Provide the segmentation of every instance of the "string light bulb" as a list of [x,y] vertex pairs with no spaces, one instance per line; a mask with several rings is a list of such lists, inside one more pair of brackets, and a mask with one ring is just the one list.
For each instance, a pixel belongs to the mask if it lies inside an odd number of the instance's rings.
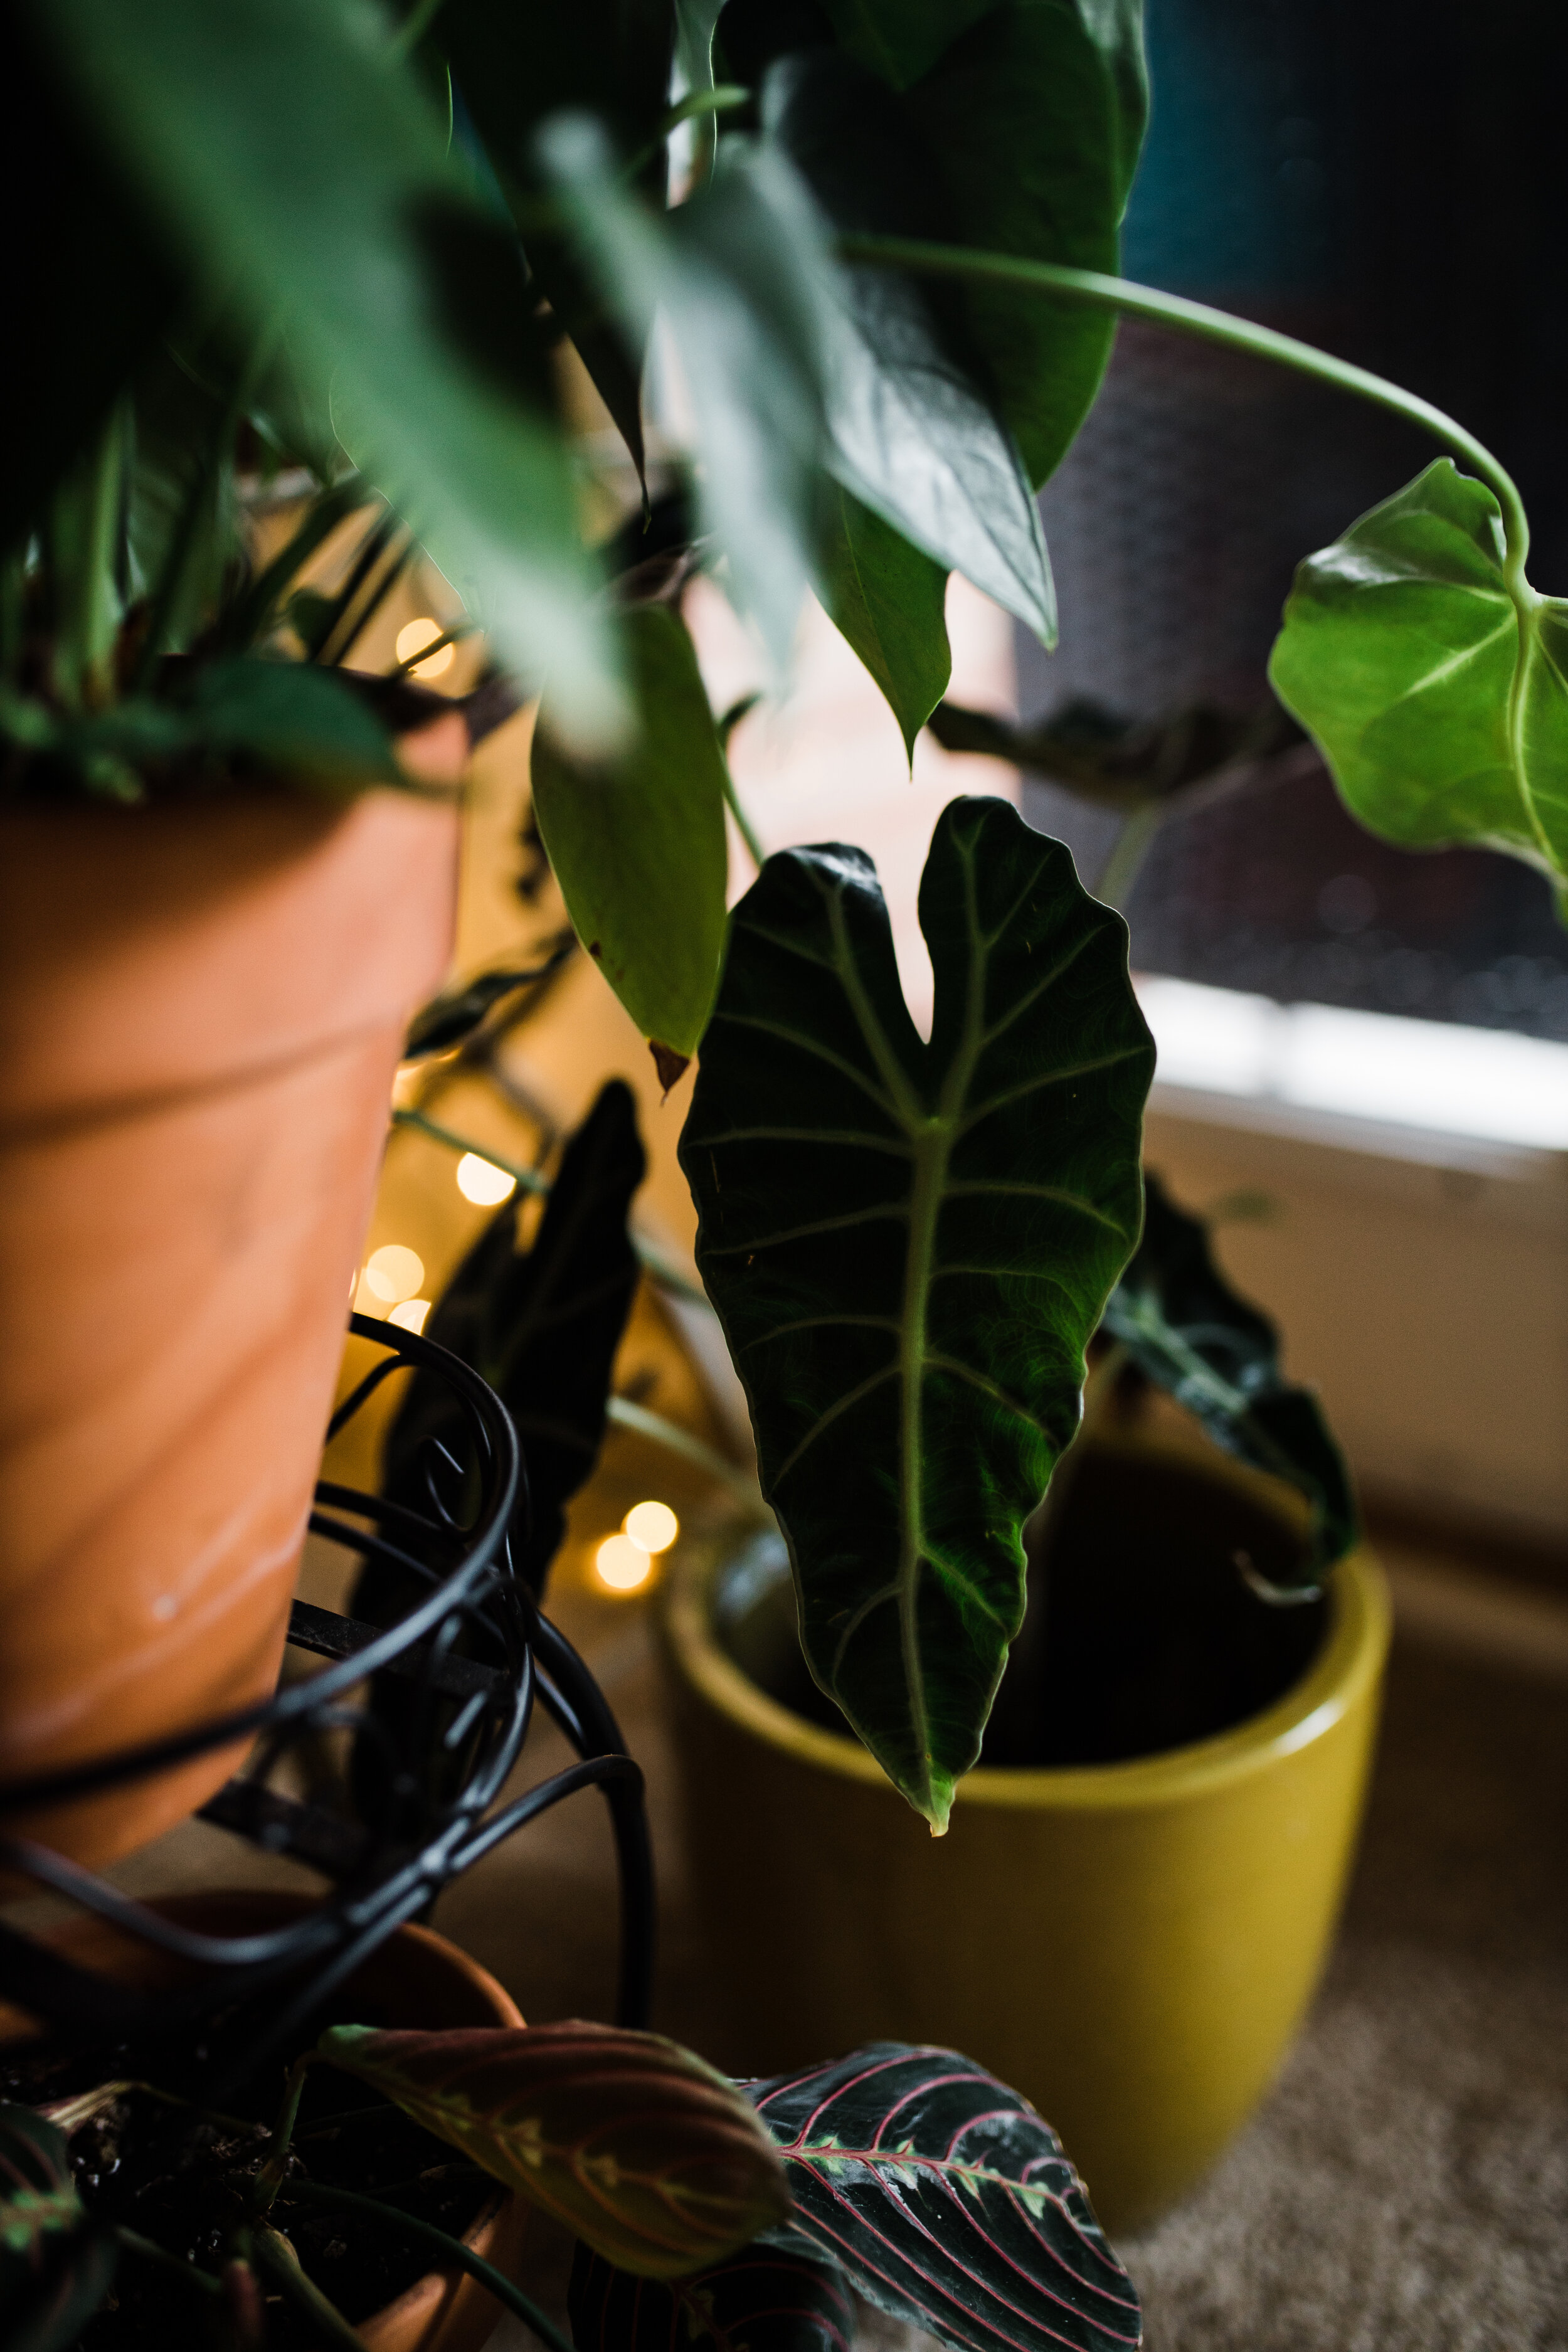
[[627,1513],[623,1522],[623,1533],[643,1551],[655,1556],[667,1550],[679,1535],[679,1523],[676,1514],[666,1503],[656,1500],[639,1502]]
[[395,642],[396,658],[400,665],[410,664],[409,676],[423,682],[440,677],[450,667],[456,654],[455,645],[447,644],[421,662],[413,660],[424,646],[436,644],[446,633],[441,624],[430,616],[423,616],[406,623],[398,632]]
[[455,1176],[458,1188],[466,1199],[476,1205],[495,1206],[504,1202],[516,1191],[516,1178],[492,1162],[473,1152],[467,1152],[458,1161]]
[[374,1297],[391,1305],[411,1299],[418,1293],[425,1279],[425,1265],[417,1254],[408,1247],[388,1244],[372,1253],[365,1265],[363,1279]]
[[635,1591],[647,1582],[652,1571],[652,1556],[621,1531],[606,1538],[598,1545],[595,1557],[595,1572],[600,1581],[613,1591],[625,1592]]

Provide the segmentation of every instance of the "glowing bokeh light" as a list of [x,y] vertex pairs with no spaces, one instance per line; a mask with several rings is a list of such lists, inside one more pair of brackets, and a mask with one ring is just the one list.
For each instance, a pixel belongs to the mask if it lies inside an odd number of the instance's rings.
[[424,1298],[413,1298],[402,1302],[393,1307],[385,1319],[390,1323],[417,1333],[422,1332],[433,1304],[431,1300]]
[[457,1186],[467,1200],[479,1206],[495,1206],[506,1201],[516,1189],[516,1180],[505,1171],[477,1154],[468,1151],[459,1160],[456,1172]]
[[364,1267],[364,1282],[375,1297],[391,1304],[406,1301],[417,1294],[425,1279],[425,1264],[415,1251],[403,1245],[386,1244],[372,1253]]
[[441,624],[428,616],[422,616],[405,625],[398,632],[395,642],[396,657],[400,664],[414,663],[409,674],[415,679],[428,680],[443,675],[455,659],[456,646],[448,644],[425,660],[414,662],[413,658],[425,646],[436,643],[445,633]]
[[634,1591],[648,1580],[652,1568],[651,1556],[624,1533],[616,1533],[605,1538],[599,1544],[595,1556],[595,1573],[602,1583],[611,1590],[621,1592]]
[[647,1500],[634,1507],[623,1520],[623,1531],[640,1549],[650,1554],[660,1554],[674,1543],[679,1532],[679,1523],[676,1514],[668,1505],[657,1500]]

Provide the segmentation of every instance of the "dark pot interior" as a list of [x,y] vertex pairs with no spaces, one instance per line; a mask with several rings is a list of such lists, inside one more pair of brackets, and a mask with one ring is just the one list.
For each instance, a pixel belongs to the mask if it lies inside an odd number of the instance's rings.
[[[1245,1579],[1243,1561],[1271,1581],[1286,1576],[1300,1560],[1300,1538],[1283,1517],[1194,1464],[1110,1445],[1085,1450],[1047,1527],[1043,1510],[1028,1528],[1029,1604],[988,1727],[981,1760],[989,1767],[1061,1767],[1124,1761],[1203,1740],[1244,1722],[1281,1698],[1306,1673],[1326,1636],[1329,1608],[1322,1598],[1288,1607],[1264,1601]],[[821,1728],[847,1731],[840,1710],[812,1679],[797,1643],[794,1597],[783,1540],[759,1537],[721,1570],[713,1608],[719,1646],[769,1696]]]

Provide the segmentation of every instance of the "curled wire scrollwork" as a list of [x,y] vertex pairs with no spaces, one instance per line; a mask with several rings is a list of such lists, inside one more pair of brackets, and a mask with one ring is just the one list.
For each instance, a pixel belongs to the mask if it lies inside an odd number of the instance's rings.
[[[355,1314],[350,1329],[386,1351],[332,1418],[332,1437],[400,1368],[425,1366],[453,1386],[463,1407],[471,1459],[460,1464],[443,1449],[427,1469],[427,1513],[327,1480],[318,1486],[310,1531],[364,1563],[393,1570],[411,1602],[391,1625],[371,1624],[297,1601],[290,1619],[289,1669],[270,1699],[140,1746],[0,1789],[0,1819],[121,1785],[250,1737],[247,1766],[200,1809],[201,1818],[268,1852],[293,1856],[329,1881],[321,1899],[260,1934],[201,1933],[30,1839],[0,1835],[0,1863],[183,1964],[184,1981],[153,1992],[96,1973],[8,1924],[0,1923],[0,1992],[58,2030],[99,2035],[173,2032],[275,1985],[264,2042],[279,2050],[396,1927],[426,1913],[442,1888],[541,1812],[584,1789],[598,1786],[611,1809],[621,1888],[620,2022],[646,2023],[651,1986],[653,1885],[641,1775],[588,1668],[512,1571],[513,1546],[527,1535],[527,1484],[515,1432],[501,1402],[468,1365],[423,1335]],[[502,1801],[538,1702],[577,1751],[578,1762]],[[319,1794],[321,1756],[353,1757],[328,1803]],[[297,1672],[301,1653],[326,1661],[312,1672]]]

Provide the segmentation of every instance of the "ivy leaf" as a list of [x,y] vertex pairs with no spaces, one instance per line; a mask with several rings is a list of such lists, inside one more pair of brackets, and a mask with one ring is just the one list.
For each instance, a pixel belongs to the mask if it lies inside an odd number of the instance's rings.
[[117,2265],[114,2237],[83,2208],[72,2174],[65,2135],[57,2126],[24,2105],[0,2102],[0,2329],[7,2352],[67,2352],[108,2292]]
[[1153,1175],[1146,1175],[1144,1228],[1138,1249],[1107,1303],[1104,1328],[1123,1345],[1148,1378],[1196,1417],[1216,1444],[1239,1459],[1289,1484],[1309,1501],[1312,1538],[1299,1579],[1304,1595],[1315,1591],[1321,1576],[1352,1549],[1359,1538],[1358,1512],[1347,1467],[1311,1391],[1286,1381],[1279,1365],[1279,1335],[1272,1321],[1230,1289],[1213,1262],[1205,1225],[1174,1207]]
[[737,138],[726,140],[704,189],[664,220],[624,193],[601,132],[586,117],[557,117],[541,132],[541,153],[575,224],[586,261],[627,333],[642,339],[661,311],[679,359],[702,461],[698,485],[702,520],[729,560],[731,589],[742,609],[754,619],[779,668],[787,666],[816,543],[819,461],[826,443],[821,344],[831,281],[821,227],[808,197],[783,154]]
[[412,68],[387,56],[384,22],[348,0],[232,0],[218,13],[200,0],[146,0],[132,13],[110,0],[57,0],[30,11],[95,132],[194,270],[244,295],[253,332],[270,335],[286,317],[291,352],[319,384],[331,380],[334,427],[363,471],[405,518],[525,680],[550,675],[559,720],[584,740],[605,740],[619,711],[618,687],[578,529],[573,471],[548,404],[544,360],[523,314],[516,244],[485,212]]
[[721,2264],[666,2285],[618,2270],[579,2242],[569,2286],[568,2307],[576,2352],[670,2352],[677,2347],[710,2345],[727,2352],[844,2352],[856,2334],[853,2299],[838,2267],[802,2245],[798,2252],[761,2242],[744,2248]]
[[1279,698],[1317,739],[1350,811],[1374,834],[1411,848],[1474,844],[1512,852],[1545,870],[1561,887],[1568,874],[1568,601],[1541,598],[1521,583],[1517,601],[1503,570],[1500,509],[1492,492],[1443,457],[1299,568],[1269,669]]
[[883,693],[895,718],[911,761],[915,740],[944,693],[952,669],[945,618],[946,571],[841,488],[831,503],[820,556],[818,591],[828,613]]
[[812,1671],[907,1798],[942,1832],[958,1778],[972,1765],[1025,1599],[1022,1531],[1079,1420],[1084,1349],[1140,1228],[1140,1125],[1153,1050],[1127,976],[1126,926],[1079,887],[1068,850],[1031,832],[1006,803],[955,800],[939,819],[920,891],[920,917],[934,968],[936,1012],[929,1045],[917,1034],[901,994],[886,908],[865,853],[837,845],[775,855],[739,907],[679,1156],[700,1209],[698,1263],[748,1394],[763,1487],[791,1549],[804,1647]]
[[[591,1473],[603,1441],[611,1369],[640,1274],[627,1230],[628,1209],[647,1171],[631,1091],[621,1080],[611,1080],[566,1146],[531,1250],[518,1251],[519,1195],[496,1212],[457,1269],[430,1319],[427,1335],[480,1372],[502,1398],[522,1442],[529,1486],[531,1534],[515,1559],[519,1574],[538,1593],[564,1532],[566,1504]],[[382,1488],[391,1498],[428,1510],[426,1478],[433,1442],[462,1460],[468,1452],[467,1418],[448,1382],[416,1370],[386,1436]]]
[[724,762],[691,641],[679,615],[660,604],[634,607],[625,617],[627,659],[637,713],[636,730],[623,750],[602,761],[574,753],[555,731],[553,702],[547,696],[532,741],[531,772],[534,814],[576,932],[643,1034],[678,1057],[694,1052],[711,1004],[723,944],[728,856],[724,819]]
[[[954,244],[1116,273],[1120,226],[1148,111],[1140,0],[1007,0],[968,26],[900,102],[933,156],[947,194],[947,239]],[[960,312],[990,369],[1004,419],[1016,438],[1030,481],[1037,487],[1056,469],[1094,400],[1115,331],[1109,319],[1002,288],[972,286],[960,294]],[[861,8],[868,0],[832,0],[830,14]],[[897,0],[877,0],[876,16],[890,23]],[[952,13],[960,22],[973,11],[959,0]]]
[[[961,297],[900,272],[857,267],[834,272],[826,340],[832,471],[849,489],[947,569],[958,569],[1049,645],[1056,641],[1056,603],[1039,519],[1016,444],[997,409],[985,360],[963,326]],[[780,61],[768,75],[763,112],[770,137],[788,153],[835,228],[940,239],[947,231],[939,165],[896,98],[847,57],[820,48]]]
[[956,2352],[1121,2352],[1142,2342],[1138,2294],[1095,2220],[1085,2189],[1056,2136],[1031,2105],[973,2063],[952,2051],[879,2042],[832,2064],[744,2085],[783,2154],[795,2205],[793,2225],[773,2242],[804,2240],[841,2264],[857,2292],[879,2308],[929,2331]]
[[531,2028],[479,2028],[438,2032],[385,2032],[357,2024],[330,2028],[318,2044],[318,2055],[362,2079],[507,2186],[572,2228],[596,2253],[643,2278],[676,2278],[721,2260],[789,2210],[783,2168],[767,2132],[744,2097],[723,2077],[678,2044],[655,2035],[570,2021]]

